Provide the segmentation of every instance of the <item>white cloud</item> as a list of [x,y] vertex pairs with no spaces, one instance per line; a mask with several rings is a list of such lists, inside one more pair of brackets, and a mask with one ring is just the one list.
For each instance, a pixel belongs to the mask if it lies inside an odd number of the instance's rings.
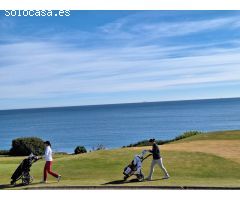
[[183,86],[187,84],[207,84],[223,82],[240,81],[240,52],[238,48],[229,50],[221,51],[204,50],[204,55],[198,56],[194,55],[172,58],[165,55],[171,53],[180,48],[163,48],[156,46],[147,46],[139,48],[108,48],[91,50],[77,49],[70,46],[60,46],[55,44],[41,43],[20,43],[11,45],[1,45],[0,58],[1,56],[0,79],[0,90],[1,98],[42,98],[54,95],[82,94],[87,93],[134,91],[157,90],[162,88]]
[[239,28],[239,16],[219,18],[215,18],[199,20],[194,19],[190,20],[175,21],[171,22],[166,21],[166,22],[162,21],[158,22],[157,21],[153,22],[145,21],[146,20],[138,21],[135,14],[132,18],[131,14],[128,18],[121,19],[111,23],[104,25],[99,29],[106,33],[106,37],[110,39],[131,39],[130,43],[131,42],[137,42],[133,39],[137,39],[138,42],[147,41],[158,38],[175,37],[188,35],[196,33],[207,32],[224,28]]
[[236,23],[237,23],[239,18],[231,17],[227,18],[221,18],[206,20],[191,21],[181,22],[164,23],[142,24],[136,26],[132,28],[132,30],[137,32],[141,32],[145,34],[153,34],[159,37],[164,37],[177,36],[186,35],[194,33],[198,33],[204,31],[209,31],[213,30],[227,26],[232,26]]
[[[215,30],[226,27],[237,28],[237,17],[218,18],[207,20],[171,22],[167,23],[160,22],[148,23],[141,21],[137,22],[137,17],[133,20],[126,18],[111,23],[101,27],[95,33],[90,33],[79,31],[74,31],[68,38],[66,32],[44,37],[38,39],[33,37],[31,39],[22,37],[16,40],[11,40],[11,38],[18,38],[18,35],[10,36],[11,43],[0,44],[0,99],[29,99],[48,98],[55,97],[59,98],[76,95],[107,93],[129,92],[140,91],[161,91],[162,89],[192,87],[216,84],[220,84],[240,82],[240,41],[230,38],[227,40],[196,44],[187,41],[184,45],[174,45],[168,46],[155,42],[154,38],[165,37],[170,37],[190,35],[194,33],[200,33],[204,31]],[[96,40],[100,45],[90,45],[86,48],[79,44],[79,40],[87,44],[93,42],[90,40]],[[153,42],[145,42],[149,40],[153,40]]]

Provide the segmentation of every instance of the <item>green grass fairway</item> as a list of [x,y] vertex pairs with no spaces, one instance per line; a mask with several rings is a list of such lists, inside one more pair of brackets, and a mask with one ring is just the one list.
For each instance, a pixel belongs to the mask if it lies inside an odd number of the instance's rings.
[[[161,179],[163,175],[160,169],[156,166],[153,178],[153,181],[135,182],[130,179],[125,184],[121,181],[123,177],[122,173],[123,169],[132,159],[134,155],[139,153],[143,149],[149,149],[149,147],[144,147],[128,148],[112,150],[102,150],[80,155],[56,155],[54,160],[53,171],[59,172],[62,176],[61,182],[57,183],[55,179],[49,176],[48,184],[40,184],[44,163],[44,161],[39,161],[33,165],[31,173],[34,177],[34,181],[30,186],[24,187],[17,187],[17,189],[52,186],[209,186],[240,187],[240,163],[234,160],[234,156],[231,157],[213,153],[220,151],[216,148],[222,148],[217,142],[228,141],[228,146],[232,140],[233,145],[240,144],[240,130],[233,132],[222,132],[196,136],[173,143],[160,146],[162,150],[162,156],[164,160],[164,164],[172,178],[165,180]],[[0,157],[0,184],[0,188],[6,188],[10,181],[11,175],[23,158],[21,157]],[[197,152],[194,148],[185,150],[180,147],[195,141],[200,142]],[[151,158],[143,162],[143,171],[146,176],[149,171]],[[201,153],[201,144],[211,141],[217,144],[208,148],[204,147]],[[236,154],[240,157],[240,151],[236,148]]]

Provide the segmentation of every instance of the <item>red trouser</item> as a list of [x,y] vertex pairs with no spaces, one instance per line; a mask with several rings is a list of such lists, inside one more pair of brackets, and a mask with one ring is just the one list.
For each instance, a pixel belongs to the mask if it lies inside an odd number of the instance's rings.
[[56,178],[58,178],[58,174],[55,173],[51,171],[52,169],[51,170],[52,166],[52,161],[46,161],[46,163],[44,169],[44,181],[48,180],[47,179],[47,173],[48,173],[55,177]]

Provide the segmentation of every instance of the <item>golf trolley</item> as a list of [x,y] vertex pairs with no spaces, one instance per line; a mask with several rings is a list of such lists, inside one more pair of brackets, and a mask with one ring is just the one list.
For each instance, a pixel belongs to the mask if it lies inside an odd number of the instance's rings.
[[[134,160],[132,160],[132,162],[124,168],[123,175],[124,173],[124,178],[123,178],[125,182],[129,177],[130,177],[134,175],[137,177],[138,181],[142,182],[143,180],[144,182],[144,174],[143,174],[141,169],[140,172],[141,173],[136,173],[137,169],[137,167],[134,163]],[[142,157],[141,159],[141,163],[142,162],[150,156],[153,154],[149,154],[145,157]]]
[[39,157],[32,154],[29,157],[24,159],[20,164],[13,174],[11,178],[12,179],[10,184],[12,185],[16,185],[16,182],[21,179],[23,185],[28,185],[33,181],[33,177],[30,174],[30,169],[33,163],[39,160],[40,159]]

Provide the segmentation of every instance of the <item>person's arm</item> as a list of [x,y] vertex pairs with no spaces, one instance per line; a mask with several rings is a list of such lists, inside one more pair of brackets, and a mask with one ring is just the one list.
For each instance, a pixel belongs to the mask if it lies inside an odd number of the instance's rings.
[[153,154],[154,150],[154,146],[153,145],[151,150],[148,150],[149,152]]
[[149,151],[147,152],[153,153],[153,148],[146,151]]

